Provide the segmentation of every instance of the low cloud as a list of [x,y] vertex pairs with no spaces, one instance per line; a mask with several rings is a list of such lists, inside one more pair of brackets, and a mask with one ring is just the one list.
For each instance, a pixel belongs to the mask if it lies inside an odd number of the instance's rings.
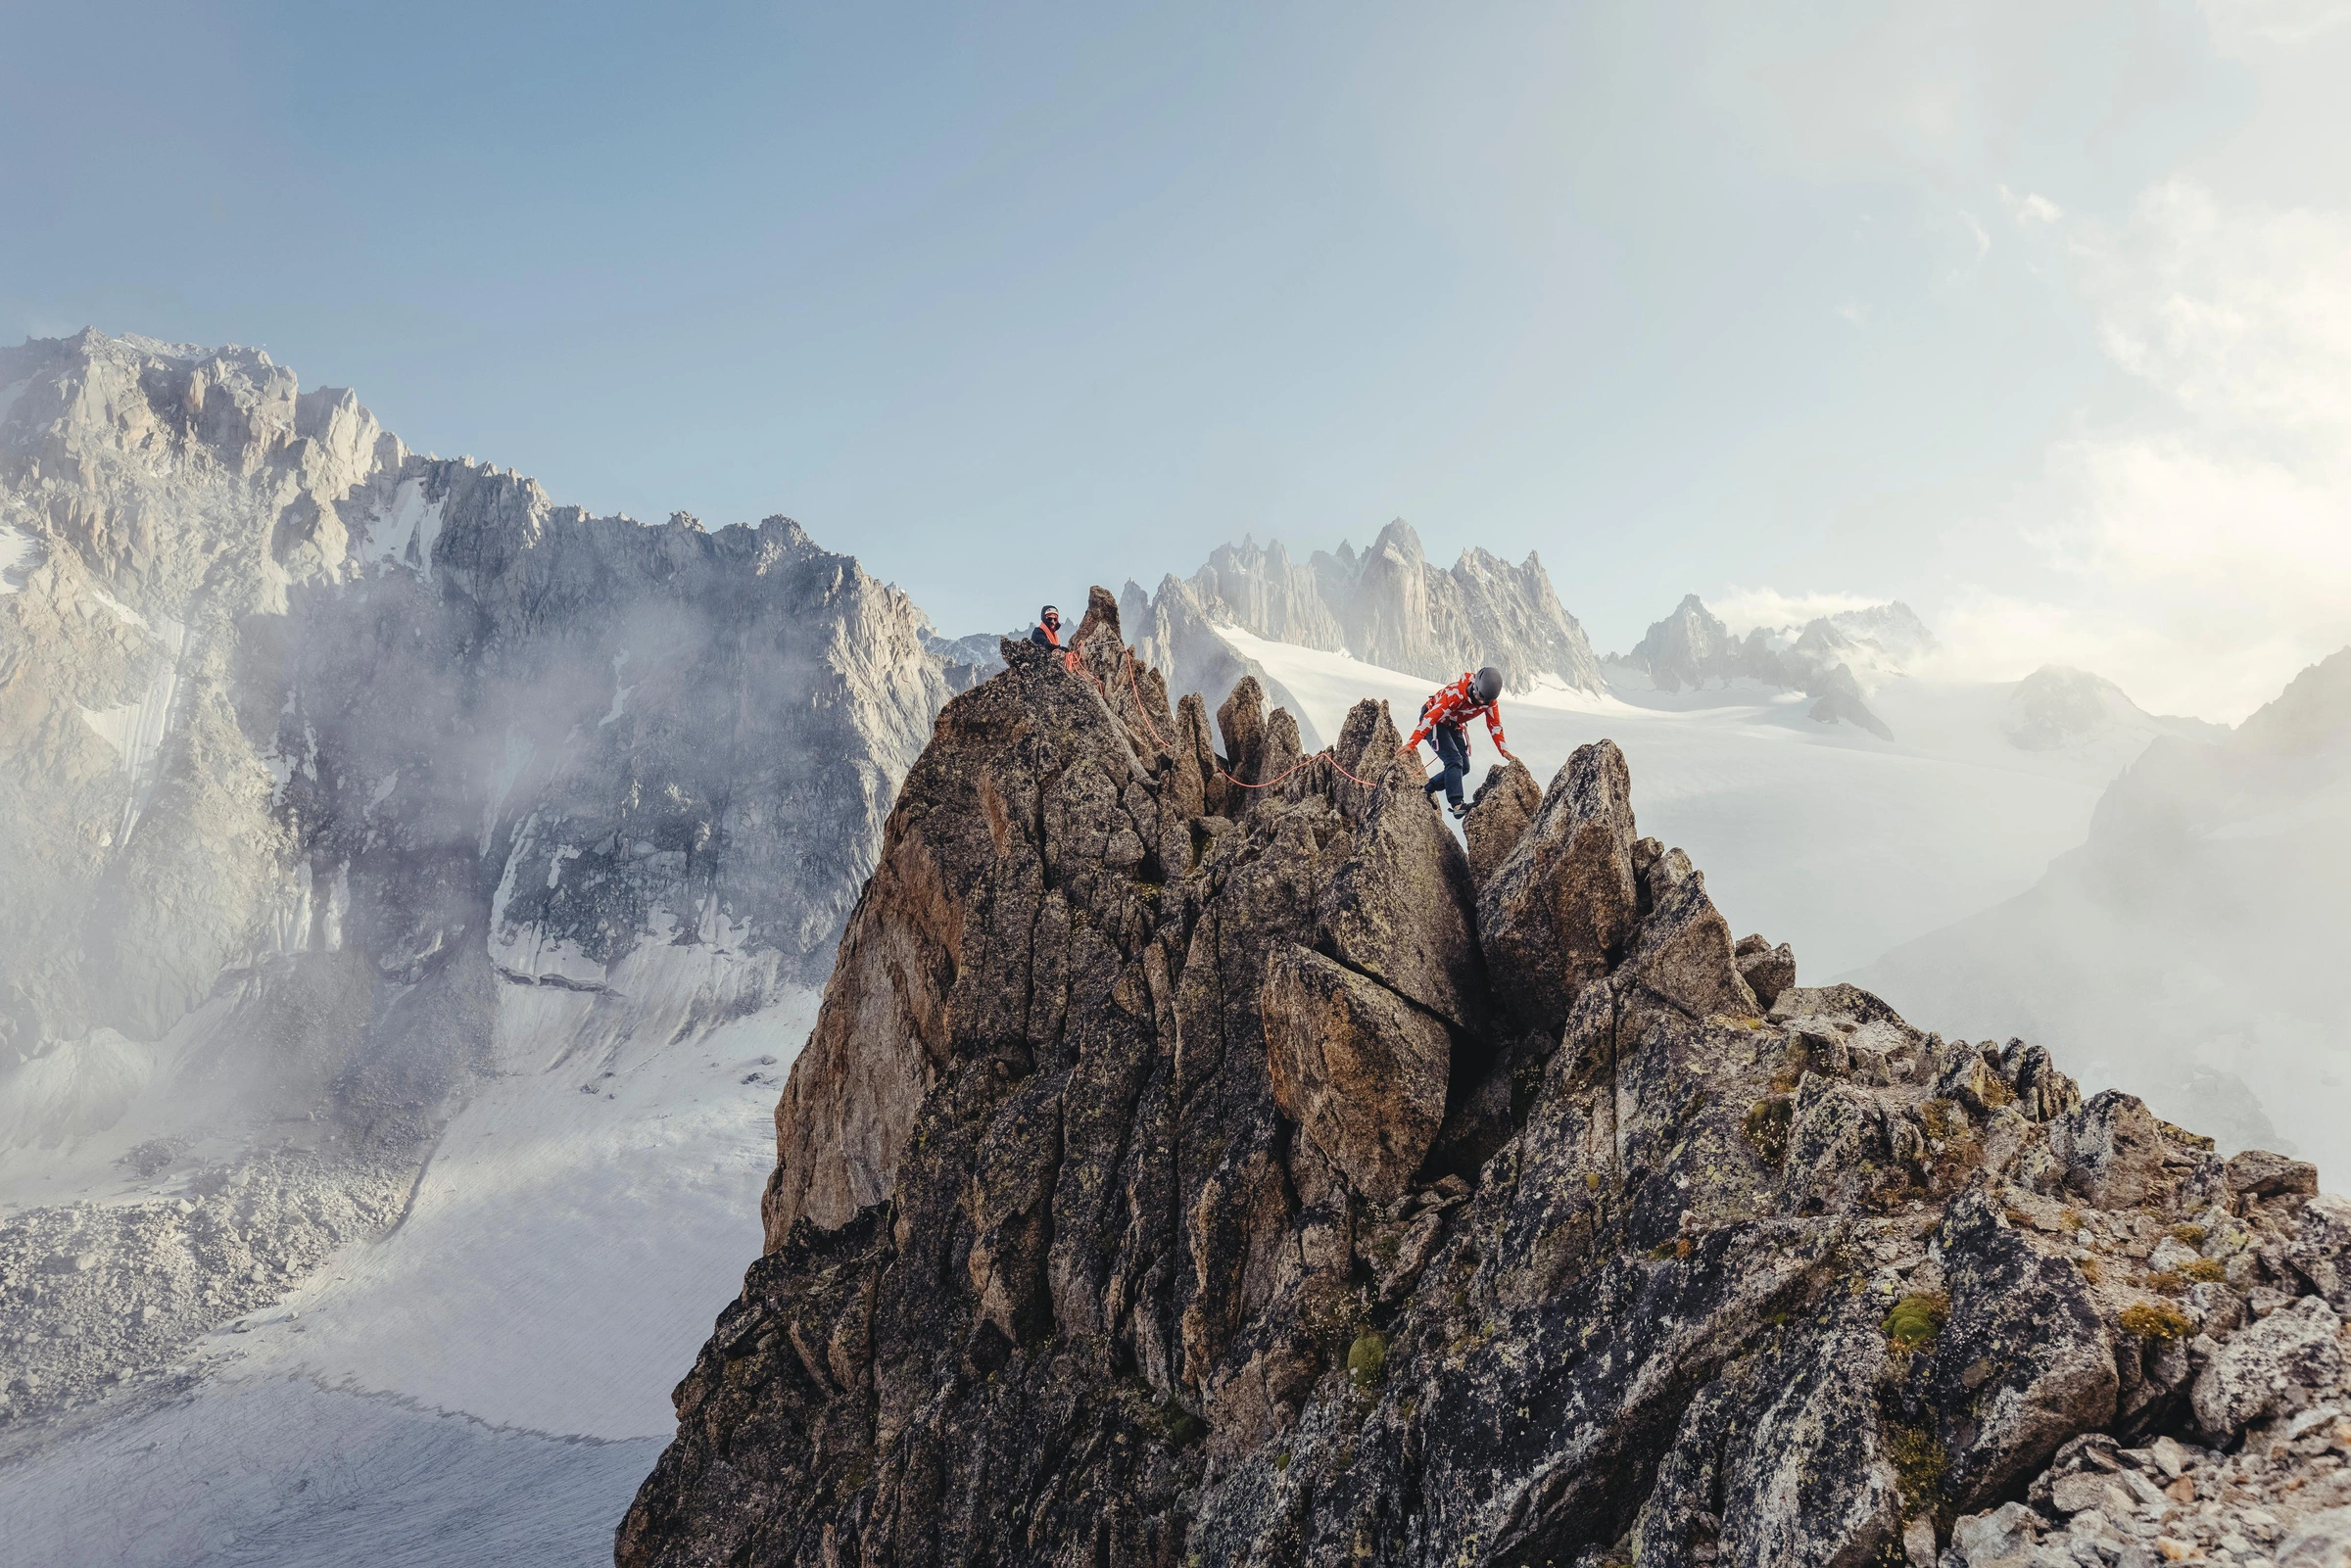
[[1707,605],[1733,633],[1744,636],[1750,629],[1800,625],[1819,617],[1885,603],[1885,597],[1839,593],[1785,593],[1769,587],[1732,587],[1717,597],[1707,599]]
[[2046,564],[2079,586],[2061,608],[1985,594],[1961,596],[1944,617],[1957,648],[1968,629],[2007,637],[2032,631],[2133,689],[2142,702],[2233,721],[2270,696],[2301,667],[2351,641],[2351,214],[2222,203],[2196,182],[2176,179],[2147,191],[2123,222],[2084,226],[2074,251],[2107,350],[2117,364],[2165,396],[2168,413],[2139,427],[2082,434],[2051,449],[2047,519],[2025,530]]
[[2202,0],[2201,8],[2217,45],[2231,53],[2264,45],[2289,45],[2307,42],[2351,23],[2351,4],[2343,0]]
[[1998,188],[1998,193],[2011,215],[2020,226],[2032,223],[2055,224],[2064,217],[2063,211],[2056,203],[2038,193],[2032,192],[2019,193],[2002,184]]

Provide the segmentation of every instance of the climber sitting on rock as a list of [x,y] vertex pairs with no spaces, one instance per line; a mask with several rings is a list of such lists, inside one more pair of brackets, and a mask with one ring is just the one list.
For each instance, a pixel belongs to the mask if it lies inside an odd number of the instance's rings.
[[1064,666],[1073,671],[1079,669],[1076,644],[1064,644],[1060,639],[1061,617],[1056,605],[1046,604],[1041,607],[1038,622],[1030,635],[1030,641],[1037,645],[1053,649],[1061,653]]
[[1421,705],[1418,726],[1405,744],[1409,752],[1425,737],[1431,737],[1442,768],[1423,787],[1431,797],[1438,788],[1445,788],[1450,813],[1458,819],[1468,814],[1463,798],[1463,781],[1469,768],[1466,723],[1482,714],[1495,747],[1506,759],[1516,760],[1507,748],[1497,703],[1504,682],[1500,672],[1489,665],[1467,674],[1437,691]]

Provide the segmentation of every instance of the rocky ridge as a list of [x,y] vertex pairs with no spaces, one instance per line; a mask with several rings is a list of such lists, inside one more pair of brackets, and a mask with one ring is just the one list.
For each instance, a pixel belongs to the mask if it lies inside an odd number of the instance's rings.
[[[879,845],[881,823],[940,704],[977,677],[905,598],[782,517],[713,532],[682,513],[655,527],[555,504],[532,480],[485,464],[410,453],[345,389],[305,390],[266,355],[88,334],[0,351],[0,1420],[28,1416],[159,1365],[194,1335],[270,1298],[329,1249],[390,1221],[455,1095],[493,1070],[510,1002],[553,992],[589,999],[568,1050],[590,1059],[640,1028],[681,1041],[820,976]],[[104,1201],[51,1203],[61,1186]]]
[[1321,740],[1295,696],[1259,662],[1240,653],[1219,628],[1192,583],[1169,575],[1149,597],[1130,580],[1121,594],[1121,614],[1139,660],[1160,670],[1174,691],[1195,691],[1220,704],[1244,678],[1255,681],[1264,700],[1297,716],[1301,741],[1309,749],[1320,749]]
[[[1466,549],[1449,570],[1429,564],[1415,531],[1399,518],[1386,526],[1364,552],[1343,542],[1334,552],[1316,551],[1306,563],[1295,562],[1278,540],[1262,548],[1250,540],[1218,548],[1188,582],[1163,582],[1154,608],[1176,595],[1211,622],[1240,628],[1264,639],[1330,651],[1343,648],[1366,662],[1440,681],[1488,663],[1504,670],[1510,690],[1529,691],[1547,679],[1598,695],[1607,688],[1580,624],[1564,609],[1536,554],[1515,566],[1480,548]],[[1131,605],[1141,592],[1129,583],[1121,609],[1142,631]],[[1221,701],[1222,688],[1177,683],[1176,690],[1200,690]]]
[[1223,782],[1273,778],[1299,756],[1294,728],[1245,682],[1219,714],[1128,668],[1116,602],[1098,589],[1079,638],[1079,670],[1007,642],[1005,673],[951,701],[898,799],[812,1037],[781,1100],[765,1251],[676,1395],[680,1430],[618,1532],[621,1564],[820,1562],[1805,1564],[1977,1562],[1986,1514],[2055,1487],[2103,1433],[2117,1454],[2168,1439],[2229,1449],[2330,1387],[2350,1234],[2305,1165],[2251,1153],[2228,1162],[2126,1094],[2084,1098],[2044,1050],[1926,1034],[1854,986],[1799,987],[1787,947],[1734,934],[1685,855],[1638,834],[1624,760],[1607,741],[1581,747],[1546,788],[1514,768],[1488,778],[1460,845],[1437,826],[1380,704],[1359,704],[1331,751],[1259,795]]

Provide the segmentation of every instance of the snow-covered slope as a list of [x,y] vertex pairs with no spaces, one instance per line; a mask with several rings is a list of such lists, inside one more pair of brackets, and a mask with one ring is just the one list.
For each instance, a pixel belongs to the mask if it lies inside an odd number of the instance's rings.
[[[696,984],[692,950],[670,949],[620,975],[653,1003],[605,1031],[591,1025],[604,999],[586,992],[510,989],[501,1007],[499,1070],[450,1120],[393,1230],[337,1251],[300,1289],[208,1336],[175,1378],[85,1414],[75,1429],[0,1465],[0,1504],[18,1559],[52,1564],[592,1563],[609,1552],[609,1531],[673,1425],[666,1394],[759,1247],[758,1195],[773,1161],[771,1118],[776,1090],[814,1015],[815,991],[796,991],[776,1006],[672,1045],[665,1036]],[[600,1033],[613,1038],[607,1050],[578,1049]]]

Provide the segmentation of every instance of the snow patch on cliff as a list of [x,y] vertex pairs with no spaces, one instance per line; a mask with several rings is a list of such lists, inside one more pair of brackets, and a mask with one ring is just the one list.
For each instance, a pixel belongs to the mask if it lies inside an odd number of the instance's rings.
[[[126,840],[152,795],[160,772],[156,766],[179,688],[182,659],[186,644],[186,627],[166,617],[155,629],[161,648],[156,668],[138,701],[104,710],[79,709],[86,725],[115,750],[132,785],[113,843],[119,846]],[[94,588],[107,606],[136,625],[147,626],[145,620]]]
[[20,593],[22,585],[11,580],[11,574],[33,563],[40,547],[39,541],[31,535],[0,525],[0,594]]
[[362,562],[394,561],[430,578],[433,547],[442,525],[444,501],[426,499],[422,479],[410,478],[401,481],[386,511],[370,520],[365,539],[356,552]]
[[241,1381],[78,1435],[0,1470],[0,1509],[9,1517],[12,1554],[58,1568],[179,1568],[196,1562],[231,1568],[336,1563],[385,1568],[567,1568],[607,1559],[618,1510],[660,1450],[658,1440],[600,1442],[502,1428],[385,1396],[331,1389],[293,1377]]
[[601,1013],[634,1005],[595,992],[509,983],[500,993],[499,1074],[452,1119],[398,1229],[338,1259],[250,1336],[254,1374],[297,1368],[332,1386],[386,1392],[500,1425],[602,1438],[666,1437],[674,1424],[667,1394],[760,1246],[758,1195],[774,1163],[772,1109],[783,1077],[814,1020],[818,993],[798,990],[774,1007],[675,1045],[661,1031],[697,968],[691,949],[660,947],[648,962],[621,965],[646,998],[661,997],[663,979],[684,981],[627,1036],[591,1055],[573,1048]]

